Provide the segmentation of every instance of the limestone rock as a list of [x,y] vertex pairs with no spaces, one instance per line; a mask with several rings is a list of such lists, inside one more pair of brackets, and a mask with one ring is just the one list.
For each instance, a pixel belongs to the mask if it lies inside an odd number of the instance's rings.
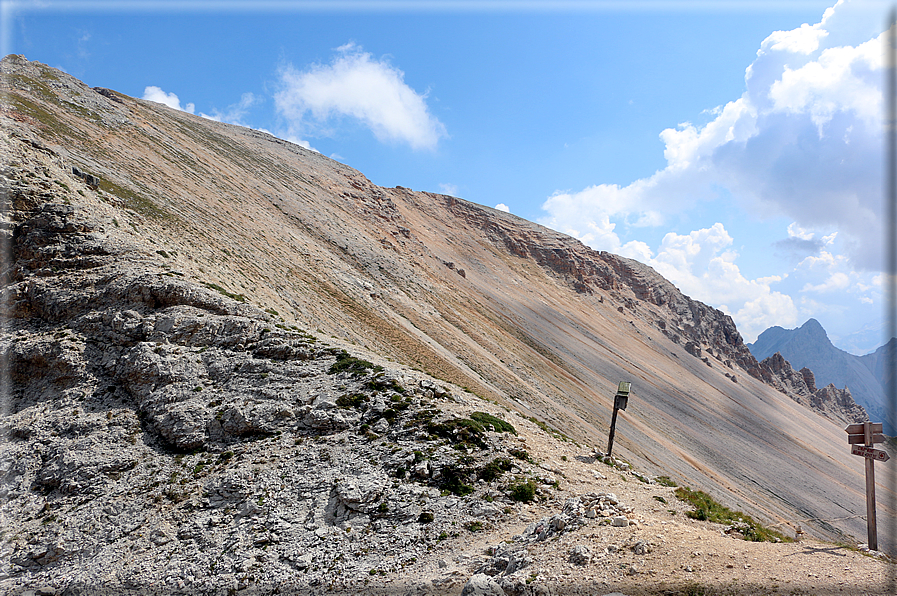
[[474,574],[465,585],[462,591],[462,596],[505,596],[505,593],[501,586],[490,577],[484,574]]

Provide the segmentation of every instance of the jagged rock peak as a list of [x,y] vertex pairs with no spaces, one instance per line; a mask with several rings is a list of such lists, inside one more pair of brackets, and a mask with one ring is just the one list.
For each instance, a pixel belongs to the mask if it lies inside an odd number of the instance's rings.
[[849,388],[839,389],[832,384],[816,389],[814,373],[806,367],[796,372],[789,362],[778,352],[760,362],[759,367],[764,378],[773,386],[799,403],[806,405],[826,417],[848,424],[868,420],[868,415],[865,409],[854,401]]

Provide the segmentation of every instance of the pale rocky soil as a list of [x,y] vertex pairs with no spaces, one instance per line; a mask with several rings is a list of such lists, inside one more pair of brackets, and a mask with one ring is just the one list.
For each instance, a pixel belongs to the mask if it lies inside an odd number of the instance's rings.
[[[640,482],[634,475],[592,461],[587,450],[537,432],[527,435],[527,447],[560,474],[560,490],[553,496],[554,506],[542,504],[519,507],[519,521],[506,528],[477,535],[475,542],[447,559],[451,565],[441,575],[461,577],[476,565],[463,565],[464,557],[481,560],[488,548],[520,532],[527,522],[552,515],[566,497],[591,493],[612,492],[633,509],[634,525],[622,528],[592,524],[528,548],[534,562],[525,572],[538,574],[533,581],[549,585],[555,594],[599,594],[619,592],[629,595],[640,594],[889,594],[889,582],[895,574],[895,565],[848,547],[803,538],[791,543],[753,543],[725,534],[725,526],[690,519],[684,514],[688,507],[673,495],[675,489]],[[586,566],[569,562],[570,552],[575,546],[588,546],[594,557]],[[637,555],[631,548],[640,541],[650,544],[650,553]],[[432,563],[421,566],[421,574],[439,573]],[[606,480],[595,478],[595,472],[606,476]],[[666,504],[654,499],[661,496]]]

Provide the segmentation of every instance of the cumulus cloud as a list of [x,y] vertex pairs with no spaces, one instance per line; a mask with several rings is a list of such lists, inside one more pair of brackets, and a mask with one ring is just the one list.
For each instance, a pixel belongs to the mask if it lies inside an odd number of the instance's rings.
[[146,86],[142,99],[164,104],[169,107],[178,110],[187,112],[193,114],[196,106],[192,103],[187,103],[185,107],[181,107],[179,97],[174,93],[165,93],[160,87],[154,86]]
[[774,324],[785,325],[798,311],[789,295],[769,289],[772,281],[746,280],[735,265],[735,254],[724,248],[733,242],[719,224],[684,235],[667,234],[654,255],[646,243],[621,241],[621,233],[642,226],[660,226],[678,212],[724,196],[746,211],[767,219],[786,217],[793,221],[786,238],[774,244],[774,249],[801,262],[805,276],[810,274],[810,258],[823,258],[837,235],[841,260],[837,268],[804,283],[804,292],[832,292],[852,278],[850,272],[880,270],[883,232],[880,214],[881,187],[882,31],[869,28],[857,2],[841,1],[826,11],[819,23],[771,33],[760,45],[756,59],[745,70],[745,90],[742,96],[706,112],[713,118],[701,127],[687,121],[661,132],[666,168],[626,186],[597,184],[580,191],[558,191],[544,202],[544,224],[577,237],[594,248],[616,252],[647,262],[696,298],[730,311],[741,329],[750,320],[776,320]]
[[426,103],[426,94],[418,93],[404,82],[404,72],[384,60],[378,60],[355,44],[349,43],[337,49],[337,54],[329,64],[315,64],[302,71],[290,65],[282,68],[279,74],[280,91],[274,95],[278,112],[288,121],[291,133],[297,135],[327,135],[332,124],[341,117],[351,118],[365,124],[380,141],[406,143],[414,149],[435,149],[440,138],[447,136],[444,125],[431,114]]
[[788,257],[791,262],[801,261],[809,256],[818,255],[823,248],[832,244],[837,237],[837,232],[816,239],[816,233],[802,228],[793,221],[787,228],[788,237],[773,244],[778,254]]
[[240,101],[227,107],[224,111],[213,109],[212,114],[200,113],[202,117],[216,121],[229,123],[244,126],[248,126],[244,120],[250,108],[264,101],[261,97],[248,91],[242,95]]
[[497,210],[502,211],[508,213],[510,213],[510,208],[506,205],[502,203],[498,203],[494,208]]
[[796,323],[799,311],[789,295],[773,289],[773,285],[783,281],[782,276],[770,276],[750,280],[743,275],[735,262],[739,255],[730,248],[734,241],[721,223],[715,223],[712,227],[693,231],[686,235],[671,233],[665,235],[656,256],[652,258],[639,259],[653,267],[687,294],[711,304],[734,317],[746,341],[753,341],[760,332],[773,325],[792,325]]

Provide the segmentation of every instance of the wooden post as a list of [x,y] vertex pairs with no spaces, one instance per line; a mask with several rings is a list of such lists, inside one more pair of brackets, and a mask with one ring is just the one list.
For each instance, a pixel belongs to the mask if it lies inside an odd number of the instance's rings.
[[617,418],[618,412],[618,408],[615,403],[613,411],[612,418],[609,435],[609,441],[607,451],[607,456],[610,457],[612,452],[613,443],[615,431],[615,426]]
[[[878,550],[877,537],[876,510],[875,495],[874,464],[874,460],[870,458],[865,458],[865,464],[867,527],[868,547],[872,550]],[[873,447],[873,440],[872,423],[867,420],[864,424],[865,443],[867,447]]]
[[623,381],[619,383],[617,392],[614,398],[614,406],[609,434],[609,440],[607,452],[607,457],[611,456],[615,431],[615,426],[619,409],[625,410],[626,409],[631,388],[631,382]]
[[867,421],[863,423],[850,424],[844,429],[848,434],[848,444],[852,446],[851,453],[865,458],[866,504],[866,512],[868,539],[868,548],[872,550],[878,550],[875,493],[874,462],[876,459],[882,462],[887,462],[890,458],[887,452],[873,448],[874,443],[883,443],[886,438],[883,434],[883,423],[874,423]]

